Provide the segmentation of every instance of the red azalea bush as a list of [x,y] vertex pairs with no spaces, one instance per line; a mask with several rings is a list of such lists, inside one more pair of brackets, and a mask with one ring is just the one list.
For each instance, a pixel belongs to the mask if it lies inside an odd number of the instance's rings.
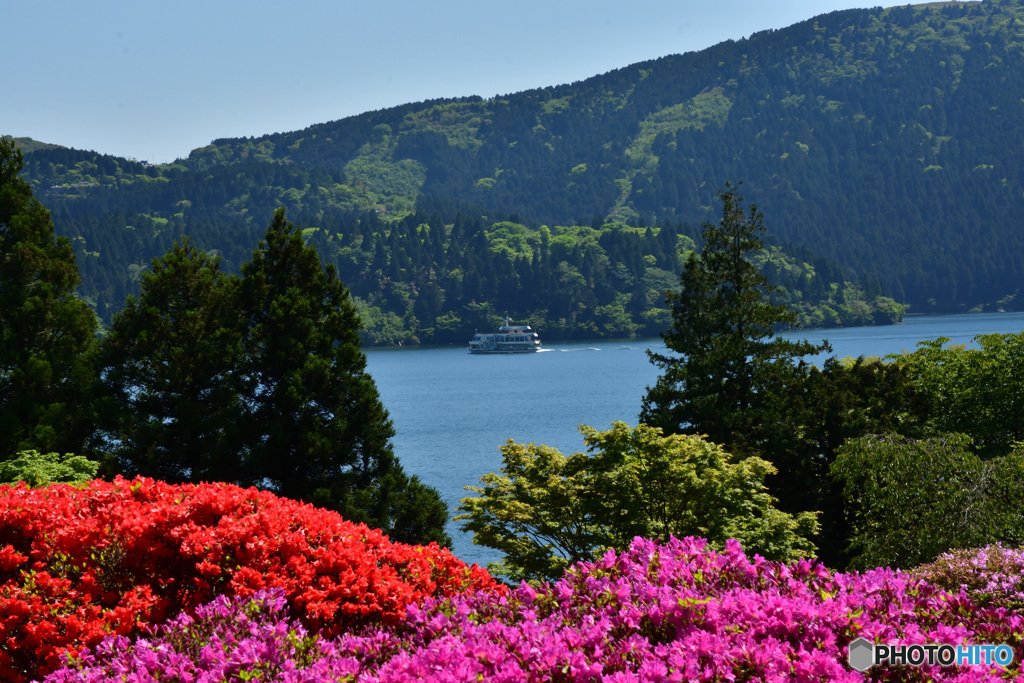
[[503,590],[486,571],[476,566],[468,567],[444,548],[393,543],[380,531],[344,520],[338,514],[264,492],[225,484],[173,485],[141,477],[130,481],[119,478],[112,482],[94,481],[85,486],[59,485],[33,489],[22,484],[0,488],[0,681],[27,681],[56,669],[64,652],[76,653],[112,634],[133,636],[222,595],[247,596],[264,589],[283,589],[292,615],[311,631],[329,637],[367,625],[393,626],[403,620],[407,607],[431,597],[478,590]]

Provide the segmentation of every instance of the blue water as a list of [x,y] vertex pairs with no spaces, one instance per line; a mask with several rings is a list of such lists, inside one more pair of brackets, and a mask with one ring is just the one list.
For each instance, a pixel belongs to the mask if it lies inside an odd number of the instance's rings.
[[[368,366],[397,430],[393,446],[406,471],[438,489],[452,510],[467,493],[462,487],[476,484],[485,473],[501,470],[500,446],[507,440],[548,444],[568,454],[585,448],[577,429],[581,423],[605,430],[615,420],[635,425],[646,388],[657,380],[658,371],[647,359],[646,349],[666,350],[660,338],[572,343],[549,343],[540,353],[517,355],[470,355],[464,346],[367,350]],[[955,343],[969,343],[976,334],[1024,331],[1024,313],[988,313],[959,315],[908,317],[904,325],[803,331],[788,336],[818,341],[827,337],[836,357],[879,356],[913,350],[919,341],[948,336]],[[462,560],[483,565],[501,558],[495,551],[476,545],[451,522],[448,529],[455,542],[453,550]]]

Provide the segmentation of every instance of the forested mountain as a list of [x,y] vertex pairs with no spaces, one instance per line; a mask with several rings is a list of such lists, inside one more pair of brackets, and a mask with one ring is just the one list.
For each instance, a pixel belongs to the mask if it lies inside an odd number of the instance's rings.
[[716,193],[728,181],[743,181],[742,193],[764,212],[767,228],[789,255],[775,248],[762,259],[773,280],[794,288],[794,302],[814,306],[808,322],[825,325],[867,319],[892,320],[893,304],[883,293],[919,312],[967,310],[981,305],[1014,307],[1024,271],[1024,242],[1019,237],[1024,211],[1024,7],[1021,0],[988,0],[836,12],[697,52],[640,63],[580,82],[497,97],[450,99],[411,104],[260,138],[220,139],[171,165],[153,166],[77,150],[26,147],[25,172],[41,202],[53,210],[56,229],[75,241],[85,294],[105,319],[132,290],[139,271],[183,233],[224,256],[230,268],[247,258],[277,206],[284,206],[360,301],[374,342],[459,340],[503,314],[545,323],[547,337],[658,332],[665,319],[659,292],[675,283],[681,257],[693,244],[700,222],[716,220]]

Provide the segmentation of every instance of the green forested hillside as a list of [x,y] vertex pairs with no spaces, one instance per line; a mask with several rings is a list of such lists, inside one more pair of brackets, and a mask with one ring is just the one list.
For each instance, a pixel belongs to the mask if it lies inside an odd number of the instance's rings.
[[25,154],[25,172],[41,201],[53,210],[57,231],[75,239],[86,294],[106,318],[131,290],[139,269],[185,232],[235,265],[246,257],[277,206],[285,206],[364,304],[364,316],[378,341],[448,341],[503,314],[545,322],[550,337],[659,331],[660,290],[674,283],[679,261],[702,221],[715,219],[715,193],[728,181],[743,181],[743,193],[765,213],[766,225],[791,255],[783,261],[776,250],[765,267],[782,285],[796,284],[800,304],[818,303],[809,320],[823,325],[888,314],[894,304],[876,296],[883,293],[919,312],[967,310],[981,305],[1015,307],[1024,269],[1022,147],[1024,120],[1024,7],[1019,0],[988,0],[836,12],[695,53],[665,57],[578,82],[489,99],[471,98],[416,103],[261,138],[220,139],[174,164],[154,167],[75,150],[39,148]]

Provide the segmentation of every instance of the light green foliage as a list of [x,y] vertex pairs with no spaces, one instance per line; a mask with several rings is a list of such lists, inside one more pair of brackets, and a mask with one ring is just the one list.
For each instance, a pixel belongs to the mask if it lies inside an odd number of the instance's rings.
[[0,462],[0,484],[14,484],[22,481],[33,487],[45,486],[51,483],[75,483],[88,481],[95,478],[100,464],[81,455],[50,453],[42,454],[34,450],[18,452],[14,459]]
[[501,254],[510,261],[520,257],[531,257],[535,248],[539,246],[541,239],[538,231],[530,230],[524,225],[507,221],[494,223],[487,235],[491,251],[497,254]]
[[970,451],[971,439],[962,433],[916,441],[897,437],[864,437],[847,441],[840,449],[831,470],[832,477],[841,484],[851,526],[852,567],[863,569],[879,566],[910,567],[932,560],[949,549],[979,547],[999,540],[1018,545],[1022,541],[1020,512],[1024,497],[1020,487],[1024,470],[1024,450],[984,462]]
[[585,496],[586,503],[602,527],[606,545],[620,549],[625,547],[637,536],[666,539],[671,535],[679,537],[693,535],[705,537],[719,548],[730,537],[739,540],[748,552],[759,553],[771,559],[784,560],[814,553],[814,546],[807,539],[818,530],[814,513],[803,512],[793,516],[774,510],[772,498],[764,486],[764,478],[776,471],[771,463],[756,457],[736,460],[720,446],[699,435],[663,435],[660,429],[641,424],[631,430],[625,423],[616,422],[611,430],[600,432],[590,427],[580,427],[590,454],[582,463],[589,476],[591,493]]
[[757,457],[736,461],[720,447],[697,435],[663,435],[660,430],[642,424],[633,429],[618,421],[608,432],[580,426],[589,453],[579,452],[567,457],[547,446],[509,442],[502,447],[503,463],[501,474],[486,474],[480,487],[465,487],[479,495],[461,500],[463,528],[474,533],[474,543],[501,550],[506,558],[491,569],[514,580],[553,578],[574,562],[594,558],[609,547],[623,549],[636,537],[703,536],[720,548],[728,538],[737,538],[747,550],[774,559],[789,559],[815,552],[809,539],[818,529],[814,513],[790,515],[777,510],[764,486],[765,477],[775,471],[771,464]]
[[576,472],[578,459],[585,456],[578,453],[567,458],[556,449],[543,445],[519,444],[509,440],[501,449],[503,460],[501,474],[490,473],[481,478],[482,487],[466,486],[479,495],[462,499],[456,520],[463,521],[462,528],[473,533],[475,544],[497,549],[505,554],[505,560],[488,566],[492,573],[505,576],[513,581],[540,578],[554,578],[573,563],[589,559],[598,542],[594,523],[585,512],[580,502],[586,493],[586,477]]
[[970,435],[979,454],[988,457],[1008,453],[1014,443],[1024,440],[1024,395],[1020,390],[1020,382],[1024,374],[1024,333],[979,335],[973,340],[979,348],[970,348],[960,345],[947,346],[948,338],[920,342],[916,351],[889,357],[908,369],[927,398],[931,427],[938,432],[962,432]]
[[652,114],[640,124],[639,134],[626,151],[627,158],[637,163],[650,154],[652,142],[662,132],[673,133],[688,128],[701,130],[710,125],[720,128],[724,126],[733,103],[722,88],[718,87],[703,92],[684,102],[663,108]]
[[427,171],[423,164],[412,159],[398,159],[394,157],[396,139],[386,135],[382,139],[370,141],[362,146],[356,156],[347,163],[344,170],[347,177],[358,178],[359,182],[352,187],[356,194],[358,204],[355,208],[365,209],[378,205],[389,205],[402,199],[409,201],[416,196],[425,181]]
[[367,304],[364,300],[355,297],[354,302],[357,308],[362,327],[362,336],[368,346],[400,346],[413,342],[413,333],[406,328],[402,317],[393,312],[383,311],[380,307]]
[[483,141],[477,136],[482,123],[489,123],[490,110],[486,102],[455,102],[445,104],[434,105],[427,109],[407,113],[402,124],[402,132],[408,134],[428,131],[443,136],[451,147],[473,150],[479,149]]
[[595,315],[601,328],[614,337],[631,337],[636,335],[640,325],[633,322],[626,308],[632,296],[620,294],[616,298],[615,302],[606,306],[599,306],[595,308]]

